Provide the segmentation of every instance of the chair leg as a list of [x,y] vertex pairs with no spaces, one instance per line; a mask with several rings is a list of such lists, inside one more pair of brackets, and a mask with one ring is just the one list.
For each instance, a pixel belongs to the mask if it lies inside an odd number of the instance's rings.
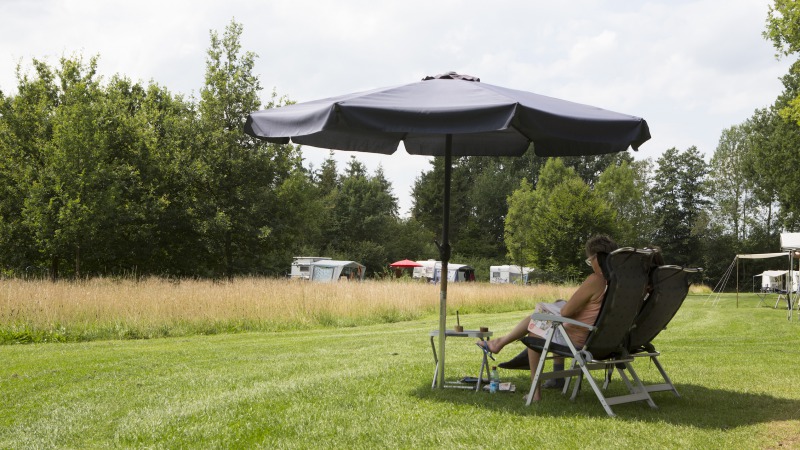
[[[675,387],[671,380],[662,366],[658,360],[658,358],[652,355],[651,360],[659,371],[661,375],[665,382],[665,385],[662,385],[667,388],[659,390],[671,390],[675,396],[680,397],[681,396]],[[652,392],[654,390],[647,389]]]
[[620,375],[620,376],[627,388],[630,392],[634,392],[636,390],[635,389],[630,380],[625,373],[625,369],[618,367],[616,367],[616,369]]
[[614,413],[602,392],[596,383],[586,365],[586,362],[582,355],[576,355],[576,359],[581,369],[582,373],[579,377],[572,395],[571,400],[574,400],[580,387],[582,379],[585,378],[590,385],[607,414],[612,417],[616,417]]
[[[570,384],[572,380],[573,376],[569,376],[564,378],[565,381],[564,386],[562,389],[562,395],[566,395],[569,389]],[[570,370],[576,369],[575,368],[576,364],[576,360],[573,358],[570,366]]]
[[575,384],[570,400],[573,401],[575,400],[581,388],[583,379],[583,373],[582,373],[578,375],[577,375]]
[[652,399],[649,394],[647,390],[643,384],[634,370],[631,364],[629,362],[625,364],[626,368],[635,382],[636,382],[636,386],[632,388],[631,393],[634,394],[639,393],[643,393],[646,397],[646,401],[652,409],[657,409],[657,406]]
[[610,383],[613,374],[613,370],[606,370],[605,373],[604,383],[603,386],[603,390],[607,389]]

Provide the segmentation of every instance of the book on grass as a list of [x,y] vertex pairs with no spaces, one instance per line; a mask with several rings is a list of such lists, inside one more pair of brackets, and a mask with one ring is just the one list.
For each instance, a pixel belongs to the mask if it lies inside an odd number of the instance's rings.
[[[516,387],[513,383],[509,382],[501,382],[498,387],[498,392],[512,392],[512,393],[516,391]],[[488,385],[481,386],[483,390],[487,391],[491,390],[489,385]]]
[[[479,378],[475,377],[467,376],[460,380],[461,383],[472,384],[477,384]],[[490,382],[489,380],[484,378],[481,381],[482,384],[487,384]]]

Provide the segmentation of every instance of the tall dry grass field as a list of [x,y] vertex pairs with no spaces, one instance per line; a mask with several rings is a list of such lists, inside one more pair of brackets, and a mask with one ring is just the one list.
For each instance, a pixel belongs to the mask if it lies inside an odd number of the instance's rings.
[[[258,330],[275,330],[305,328],[319,326],[348,326],[415,319],[439,311],[439,285],[400,281],[369,281],[358,283],[314,283],[283,279],[243,278],[228,282],[200,281],[172,281],[154,278],[140,281],[99,278],[80,282],[61,282],[6,280],[0,286],[0,343],[56,341],[77,341],[98,339],[141,338]],[[481,283],[450,283],[448,291],[448,313],[497,312],[521,309],[532,309],[535,302],[568,297],[575,286],[538,285],[534,286],[496,285]]]

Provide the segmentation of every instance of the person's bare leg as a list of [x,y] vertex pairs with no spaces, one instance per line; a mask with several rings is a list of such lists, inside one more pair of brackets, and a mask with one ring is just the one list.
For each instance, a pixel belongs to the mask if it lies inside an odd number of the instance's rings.
[[530,322],[530,317],[526,317],[521,321],[506,335],[488,341],[484,344],[480,344],[480,340],[478,344],[487,346],[488,350],[493,353],[498,353],[508,344],[518,340],[528,334],[528,326]]
[[[531,374],[532,383],[534,378],[536,370],[540,361],[541,353],[535,351],[529,348],[528,351],[529,362]],[[532,401],[539,401],[541,398],[541,391],[540,387],[541,383],[537,383],[534,393]]]

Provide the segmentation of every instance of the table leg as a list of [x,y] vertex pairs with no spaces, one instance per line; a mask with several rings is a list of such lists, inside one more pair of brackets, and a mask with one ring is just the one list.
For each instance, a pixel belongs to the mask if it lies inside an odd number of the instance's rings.
[[[484,371],[484,368],[486,368],[487,376],[489,372],[488,365],[487,352],[481,352],[483,353],[478,380],[476,386],[476,392],[480,392],[481,388],[482,379]],[[480,341],[485,341],[482,337]],[[485,340],[488,341],[488,338]]]
[[434,336],[431,336],[430,339],[433,355],[434,361],[434,366],[435,366],[432,385],[432,389],[436,387],[436,384],[438,372],[438,359],[435,347],[434,340]]

